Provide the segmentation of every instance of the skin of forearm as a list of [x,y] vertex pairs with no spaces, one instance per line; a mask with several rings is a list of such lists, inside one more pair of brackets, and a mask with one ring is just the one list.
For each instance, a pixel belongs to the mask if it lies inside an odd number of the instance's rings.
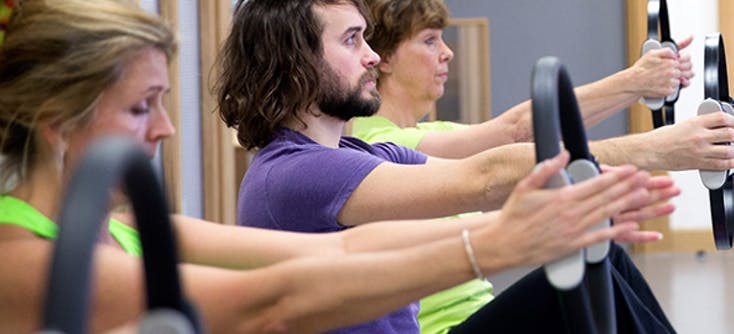
[[615,166],[616,165],[631,164],[645,170],[650,170],[657,169],[660,164],[656,162],[656,157],[655,153],[649,151],[650,141],[646,140],[646,134],[642,133],[606,139],[589,143],[590,149],[597,159],[599,163]]
[[311,234],[224,225],[183,216],[174,217],[182,261],[188,263],[234,269],[250,269],[262,267],[297,257],[340,255],[344,253],[342,241],[338,233]]
[[518,143],[516,144],[506,145],[492,149],[466,159],[470,161],[471,169],[476,174],[470,177],[483,185],[482,190],[483,196],[478,197],[479,201],[479,210],[487,211],[500,209],[518,182],[523,178],[530,174],[535,164],[535,160],[534,145],[527,143]]
[[244,332],[283,332],[314,333],[329,329],[366,321],[380,316],[432,292],[472,279],[472,271],[458,235],[452,238],[423,246],[399,251],[353,255],[348,257],[301,259],[280,264],[272,268],[274,277],[279,277],[277,283],[283,287],[276,293],[281,297],[256,314],[257,321],[252,321],[252,311],[242,312],[251,316],[244,320],[253,322],[255,326],[237,326]]
[[629,106],[637,101],[642,97],[641,93],[641,88],[636,87],[637,80],[634,79],[634,73],[633,69],[629,68],[596,81],[579,87],[575,89],[575,93],[584,121],[586,128],[591,127],[599,123],[613,114]]
[[422,220],[408,221],[391,221],[366,224],[337,233],[341,238],[345,254],[391,250],[409,247],[459,235],[463,229],[472,230],[484,226],[498,217],[497,210],[480,215],[449,219]]
[[493,119],[482,123],[473,124],[466,127],[450,131],[433,131],[425,134],[415,149],[431,156],[440,158],[453,159],[465,158],[491,148],[522,141],[518,138],[519,136],[526,137],[517,133],[520,128],[516,125],[518,122],[517,118],[522,116],[519,112],[508,111]]
[[181,216],[176,216],[181,247],[182,258],[184,262],[232,269],[250,269],[264,266],[299,257],[318,256],[334,256],[353,253],[383,251],[410,247],[448,237],[459,235],[462,229],[473,229],[485,225],[496,218],[497,211],[476,216],[453,219],[449,222],[442,220],[420,220],[386,221],[367,224],[340,232],[320,234],[306,234],[227,226]]
[[[469,156],[490,148],[513,143],[528,142],[533,140],[531,102],[525,101],[509,109],[500,115],[488,121],[470,126],[459,130],[443,132],[434,132],[427,134],[418,146],[418,150],[432,156],[446,158],[460,158]],[[628,68],[597,81],[575,88],[574,92],[586,127],[591,127],[599,123],[613,114],[631,105],[641,98],[641,88],[636,86],[635,74],[633,68]]]
[[[491,149],[461,160],[448,160],[429,158],[427,164],[442,171],[440,180],[445,184],[440,190],[442,198],[449,198],[451,205],[435,206],[428,208],[422,206],[422,213],[429,211],[434,217],[438,217],[476,211],[490,211],[500,209],[513,190],[516,184],[523,178],[530,174],[535,163],[534,145],[527,143],[516,143]],[[442,202],[447,204],[449,199]]]
[[[633,80],[633,74],[627,69],[591,83],[575,88],[574,91],[585,126],[590,127],[595,125],[617,112],[629,106],[640,98],[639,89],[630,85]],[[528,142],[534,140],[532,129],[532,105],[530,101],[525,101],[509,109],[495,119],[507,124],[512,124],[514,130],[512,135],[514,142]]]
[[[464,253],[460,238],[458,234],[450,238],[405,250],[332,257],[312,257],[292,260],[258,270],[241,271],[186,265],[180,267],[183,286],[187,295],[200,312],[206,326],[213,333],[315,332],[365,321],[387,313],[425,295],[472,278],[472,271]],[[0,329],[4,332],[30,332],[39,328],[43,288],[52,244],[47,241],[28,242],[0,244],[0,250],[19,255],[4,263],[9,270],[4,270],[0,278],[6,290],[2,294],[4,301],[13,302],[0,304]],[[95,252],[95,283],[91,312],[91,332],[106,331],[136,322],[143,311],[142,262],[110,247],[100,247]]]

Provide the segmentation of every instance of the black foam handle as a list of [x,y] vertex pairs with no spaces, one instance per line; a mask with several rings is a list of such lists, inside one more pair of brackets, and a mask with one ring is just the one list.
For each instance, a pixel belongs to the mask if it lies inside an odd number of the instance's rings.
[[658,40],[661,42],[670,42],[675,44],[671,37],[670,30],[669,18],[666,0],[649,0],[647,10],[648,14],[647,18],[648,38]]
[[197,331],[201,333],[201,326],[195,308],[184,299],[179,279],[177,246],[171,225],[165,196],[148,157],[140,147],[129,138],[109,137],[96,142],[84,156],[72,175],[65,194],[58,222],[59,228],[58,239],[55,244],[47,290],[44,318],[44,328],[69,333],[86,333],[89,309],[92,255],[100,229],[108,209],[111,189],[122,182],[133,206],[142,244],[148,310],[164,308],[180,312],[188,318]]
[[[531,89],[532,120],[535,142],[536,161],[540,162],[553,157],[560,152],[559,142],[562,138],[564,147],[570,152],[571,160],[584,159],[596,163],[589,149],[584,125],[570,78],[565,68],[556,57],[544,57],[539,60],[533,69]],[[605,258],[600,264],[587,265],[586,282],[574,289],[558,292],[567,324],[573,332],[596,333],[616,333],[616,315],[608,259]],[[589,294],[593,297],[590,301]]]
[[729,93],[727,68],[724,44],[722,35],[718,33],[707,35],[704,42],[704,98],[712,98],[724,102],[732,102]]
[[734,184],[730,175],[721,188],[714,190],[709,190],[710,207],[712,219],[712,230],[714,237],[714,242],[717,249],[722,250],[727,250],[732,248],[734,237]]
[[[667,2],[664,0],[649,0],[647,10],[647,26],[648,40],[655,40],[662,44],[671,47],[677,54],[678,50],[677,43],[671,38]],[[665,97],[663,106],[659,109],[652,109],[653,128],[657,128],[666,125],[670,125],[675,123],[674,114],[674,103],[678,100],[680,86],[672,96]]]
[[556,57],[544,57],[537,62],[533,70],[532,91],[531,99],[536,159],[537,163],[552,158],[561,152],[559,144],[562,138],[564,146],[569,152],[572,160],[583,159],[595,161],[589,149],[585,130],[571,81],[567,71]]
[[[724,103],[732,103],[729,93],[727,69],[723,39],[720,33],[706,35],[705,41],[704,60],[704,98],[711,98]],[[710,206],[712,221],[712,230],[716,247],[721,250],[732,249],[734,234],[734,192],[732,175],[728,175],[722,188],[709,191]]]

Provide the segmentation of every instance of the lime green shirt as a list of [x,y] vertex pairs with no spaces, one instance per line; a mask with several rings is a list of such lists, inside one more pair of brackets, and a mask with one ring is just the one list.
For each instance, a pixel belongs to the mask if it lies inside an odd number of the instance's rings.
[[415,150],[426,133],[434,131],[450,131],[466,127],[467,125],[451,122],[443,121],[419,122],[416,127],[406,128],[401,128],[387,118],[380,116],[354,118],[352,126],[352,135],[369,143],[390,142],[407,147]]
[[[52,221],[26,202],[8,195],[0,195],[0,224],[10,224],[22,227],[45,239],[56,239],[58,234],[58,225]],[[109,231],[112,236],[122,247],[125,252],[131,255],[138,256],[142,256],[142,249],[138,232],[133,228],[126,225],[114,219],[110,219],[108,227]]]
[[[452,328],[465,320],[480,308],[493,299],[491,283],[483,280],[473,280],[424,298],[420,302],[420,310],[418,318],[422,334],[445,334]],[[379,116],[373,116],[364,118],[355,118],[352,125],[352,135],[369,143],[384,142],[391,142],[415,149],[427,132],[436,131],[450,131],[467,126],[462,124],[442,121],[426,122],[419,122],[415,128],[401,128],[386,118]]]

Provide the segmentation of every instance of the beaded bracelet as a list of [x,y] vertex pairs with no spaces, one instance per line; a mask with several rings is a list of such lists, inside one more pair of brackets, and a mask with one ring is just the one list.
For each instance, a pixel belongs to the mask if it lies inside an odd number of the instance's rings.
[[466,229],[462,229],[462,238],[466,254],[473,270],[477,278],[477,279],[484,280],[487,278],[482,272],[480,267],[476,259],[475,255],[469,236],[469,231]]

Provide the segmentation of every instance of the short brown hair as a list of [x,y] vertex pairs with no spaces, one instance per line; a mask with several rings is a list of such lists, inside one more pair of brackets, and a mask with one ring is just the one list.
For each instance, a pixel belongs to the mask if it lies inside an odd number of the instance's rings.
[[443,0],[364,0],[370,10],[373,22],[372,31],[367,40],[370,46],[384,59],[390,57],[396,50],[399,44],[424,29],[444,29],[448,23],[448,10]]

